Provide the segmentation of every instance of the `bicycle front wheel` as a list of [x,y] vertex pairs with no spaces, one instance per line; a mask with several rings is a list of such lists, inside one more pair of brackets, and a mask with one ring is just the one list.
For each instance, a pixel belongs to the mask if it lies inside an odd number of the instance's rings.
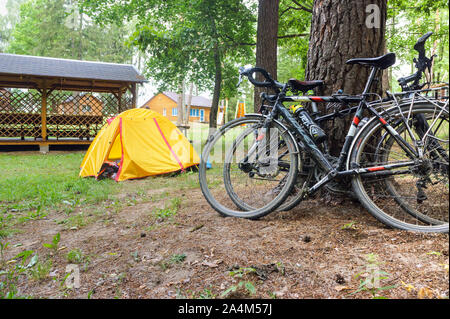
[[[365,169],[369,172],[355,176],[352,181],[353,188],[360,201],[373,216],[390,227],[419,232],[448,232],[449,198],[449,119],[448,108],[444,108],[438,104],[422,104],[411,107],[404,107],[398,115],[391,115],[388,123],[397,131],[394,135],[387,132],[382,122],[375,121],[366,127],[357,138],[350,160],[350,168]],[[413,156],[395,138],[395,134],[400,135],[417,155]]]
[[264,117],[245,117],[229,122],[210,138],[204,148],[199,169],[199,177],[201,189],[205,197],[211,206],[222,215],[254,219],[262,217],[277,209],[289,195],[295,182],[298,171],[298,158],[295,143],[290,134],[277,121],[271,121],[269,128],[263,128]]

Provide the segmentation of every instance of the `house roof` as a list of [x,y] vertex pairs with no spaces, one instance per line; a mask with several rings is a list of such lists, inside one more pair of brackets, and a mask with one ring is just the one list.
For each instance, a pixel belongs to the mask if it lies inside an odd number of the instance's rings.
[[79,98],[84,99],[84,100],[93,98],[97,100],[98,101],[103,102],[96,97],[90,94],[82,94],[78,97],[74,96],[70,96],[62,103],[69,103],[75,100],[75,98]]
[[106,81],[111,81],[137,83],[147,82],[144,78],[133,65],[96,62],[40,57],[0,53],[0,74],[21,75],[44,77],[75,79],[84,79]]
[[[191,105],[193,106],[206,107],[211,108],[212,102],[212,101],[207,98],[200,96],[192,96],[192,100]],[[166,92],[162,92],[162,93],[177,103],[178,103],[179,95],[179,94],[173,92],[165,91]],[[188,99],[188,95],[186,95],[186,102]]]

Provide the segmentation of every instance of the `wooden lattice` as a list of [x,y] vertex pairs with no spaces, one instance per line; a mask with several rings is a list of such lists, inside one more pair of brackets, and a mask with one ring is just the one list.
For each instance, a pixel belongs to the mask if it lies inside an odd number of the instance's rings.
[[37,91],[33,90],[25,91],[0,89],[0,137],[19,137],[23,138],[28,137],[38,138],[41,137],[41,94]]
[[34,90],[0,89],[0,137],[42,138],[43,119],[45,120],[46,134],[47,138],[65,138],[92,139],[106,122],[106,120],[132,107],[132,99],[128,95],[124,95],[86,92],[73,92],[54,90],[47,97],[47,107],[44,113],[42,109],[42,101],[43,95],[38,91]]

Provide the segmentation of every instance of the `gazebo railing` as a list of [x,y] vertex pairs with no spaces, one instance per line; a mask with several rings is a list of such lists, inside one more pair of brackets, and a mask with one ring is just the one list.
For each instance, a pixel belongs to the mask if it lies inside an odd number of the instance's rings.
[[[107,119],[125,110],[132,108],[132,98],[125,94],[120,96],[116,94],[109,93],[75,92],[53,90],[47,97],[40,91],[31,89],[27,90],[15,89],[0,89],[0,138],[19,138],[23,140],[29,138],[46,140],[50,139],[71,138],[91,140],[106,122]],[[45,96],[45,104],[43,102]]]

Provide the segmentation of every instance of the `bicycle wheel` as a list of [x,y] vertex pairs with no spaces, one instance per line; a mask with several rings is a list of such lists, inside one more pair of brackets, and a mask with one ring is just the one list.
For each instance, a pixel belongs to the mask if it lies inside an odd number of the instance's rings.
[[[255,219],[263,216],[277,209],[288,196],[295,182],[298,171],[298,158],[295,143],[288,131],[276,121],[272,121],[268,129],[263,130],[263,124],[265,117],[245,117],[229,122],[211,137],[205,146],[203,151],[199,168],[199,177],[201,189],[205,197],[211,206],[222,215]],[[280,149],[279,145],[286,145]]]
[[[235,191],[233,186],[239,179],[232,175],[232,170],[231,159],[236,151],[245,147],[245,143],[250,144],[256,140],[258,133],[252,130],[244,130],[236,139],[234,143],[234,147],[229,149],[228,158],[224,167],[224,180],[227,193],[235,204],[242,210],[249,211],[256,209],[246,198],[243,199],[241,194]],[[271,149],[277,150],[276,161],[278,165],[278,169],[287,170],[290,164],[289,156],[290,152],[285,140],[272,132],[272,135],[266,135],[266,139],[259,148],[260,154],[253,154],[260,156],[262,152],[269,153],[272,151],[263,148],[270,145]],[[308,175],[301,171],[301,165],[302,161],[299,156],[297,166],[299,171],[291,190],[286,198],[275,211],[287,211],[298,205],[303,198],[303,191]],[[287,181],[288,175],[284,175],[275,187],[270,187],[270,193],[274,193],[279,192]]]
[[[350,168],[371,168],[372,173],[357,175],[351,180],[355,193],[364,207],[376,218],[390,227],[413,231],[426,232],[448,232],[449,186],[448,166],[449,140],[449,118],[448,109],[436,104],[420,104],[412,107],[406,106],[401,109],[401,113],[390,114],[388,122],[405,141],[419,154],[420,143],[424,154],[412,158],[398,143],[392,135],[387,133],[382,123],[378,121],[372,121],[357,137],[350,159]],[[390,170],[384,170],[385,166],[414,161],[413,165],[405,166]]]

